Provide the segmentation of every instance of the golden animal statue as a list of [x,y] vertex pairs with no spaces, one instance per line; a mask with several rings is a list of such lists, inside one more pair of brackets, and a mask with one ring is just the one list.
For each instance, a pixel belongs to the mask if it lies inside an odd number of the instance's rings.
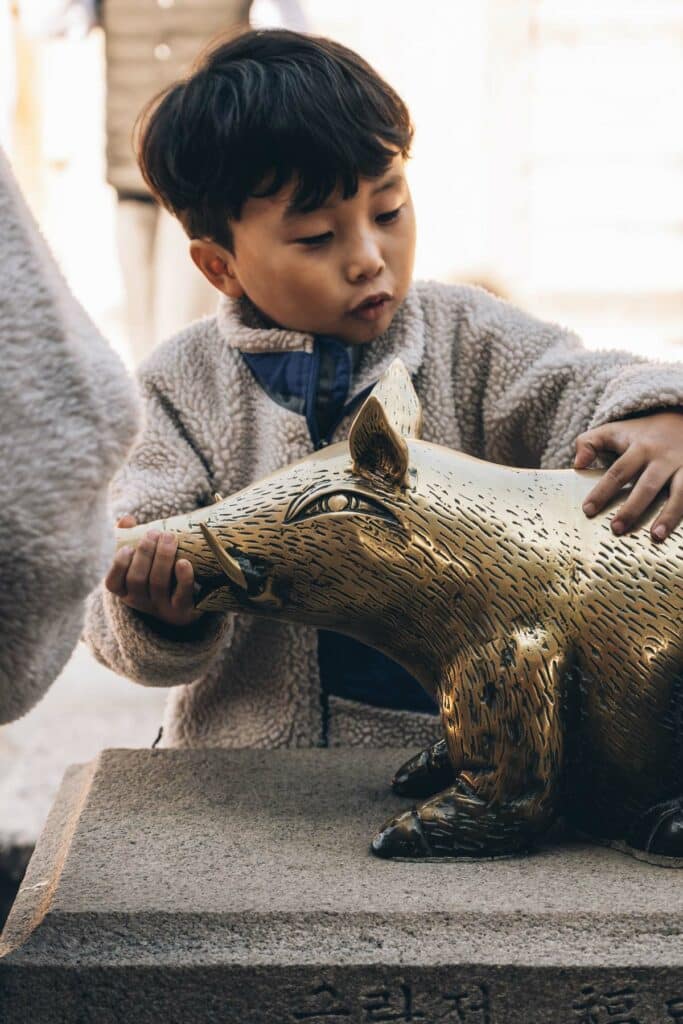
[[133,545],[151,527],[179,534],[177,557],[189,559],[195,570],[197,608],[276,617],[342,632],[376,648],[406,667],[436,699],[440,707],[445,739],[405,763],[393,781],[396,791],[421,801],[384,825],[372,842],[373,852],[384,857],[497,857],[527,851],[560,814],[582,832],[654,863],[683,867],[683,532],[677,531],[662,545],[653,544],[648,529],[656,510],[629,535],[617,538],[610,529],[611,510],[588,520],[580,508],[599,471],[533,470],[502,467],[420,440],[421,409],[406,369],[396,360],[361,407],[347,441],[325,448],[207,508],[120,532],[119,544]]

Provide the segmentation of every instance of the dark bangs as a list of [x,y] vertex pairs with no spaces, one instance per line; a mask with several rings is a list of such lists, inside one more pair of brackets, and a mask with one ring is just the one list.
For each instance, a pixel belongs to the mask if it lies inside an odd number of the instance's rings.
[[290,182],[295,185],[291,204],[303,213],[319,207],[338,188],[345,199],[356,193],[360,177],[377,177],[386,171],[397,152],[408,157],[413,129],[405,103],[364,60],[338,43],[282,30],[249,32],[207,52],[193,76],[171,88],[143,114],[139,130],[139,163],[148,185],[166,207],[178,216],[191,237],[208,237],[232,248],[229,220],[239,220],[246,199],[273,195]]

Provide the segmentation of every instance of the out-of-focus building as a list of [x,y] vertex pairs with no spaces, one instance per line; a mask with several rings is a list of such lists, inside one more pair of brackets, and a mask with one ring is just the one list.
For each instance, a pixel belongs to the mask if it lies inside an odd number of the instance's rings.
[[[397,1],[303,0],[285,14],[286,0],[255,0],[251,15],[256,24],[287,23],[339,38],[375,64],[408,100],[417,128],[410,173],[419,221],[417,276],[494,280],[511,298],[535,312],[575,327],[590,346],[617,345],[668,356],[683,339],[683,136],[677,128],[683,96],[683,0],[600,0],[451,0],[425,0],[420,6]],[[114,229],[112,193],[103,186],[103,39],[99,30],[82,39],[23,45],[20,73],[17,163],[29,192],[41,198],[43,222],[80,296],[109,334],[122,339],[120,278],[113,257]],[[98,274],[83,257],[86,228],[96,228],[98,240]],[[21,156],[35,151],[35,136],[40,133],[44,164]],[[0,19],[7,18],[8,0],[0,0]],[[84,211],[77,224],[68,212]],[[148,0],[171,6],[176,0]]]

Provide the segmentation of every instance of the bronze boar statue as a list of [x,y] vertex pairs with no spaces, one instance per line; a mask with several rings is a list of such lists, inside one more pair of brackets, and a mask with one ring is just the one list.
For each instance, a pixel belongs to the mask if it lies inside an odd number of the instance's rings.
[[580,831],[654,863],[683,867],[683,533],[678,531],[660,547],[652,542],[648,527],[657,510],[630,535],[617,538],[610,529],[610,509],[588,521],[580,508],[599,471],[529,470],[499,466],[420,440],[421,409],[406,369],[397,360],[361,407],[347,441],[332,445],[205,509],[120,532],[120,544],[132,544],[151,527],[179,534],[178,553],[195,567],[197,607],[287,619],[345,633],[382,651],[410,671],[438,701],[445,739],[405,763],[393,781],[395,790],[420,802],[384,825],[372,842],[373,852],[384,857],[499,857],[527,851],[560,814]]

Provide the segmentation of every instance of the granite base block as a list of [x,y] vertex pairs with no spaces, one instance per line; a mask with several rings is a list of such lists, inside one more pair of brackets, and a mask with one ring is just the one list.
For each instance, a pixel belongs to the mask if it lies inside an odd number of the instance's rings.
[[112,750],[67,774],[0,941],[0,1021],[4,1024],[160,1022],[167,1024],[367,1024],[398,1021],[453,1024],[661,1024],[683,1022],[683,881],[680,873],[636,862],[611,850],[580,844],[548,845],[532,856],[504,861],[408,863],[376,860],[368,851],[368,839],[388,815],[407,804],[388,792],[388,779],[409,751],[242,751]]

